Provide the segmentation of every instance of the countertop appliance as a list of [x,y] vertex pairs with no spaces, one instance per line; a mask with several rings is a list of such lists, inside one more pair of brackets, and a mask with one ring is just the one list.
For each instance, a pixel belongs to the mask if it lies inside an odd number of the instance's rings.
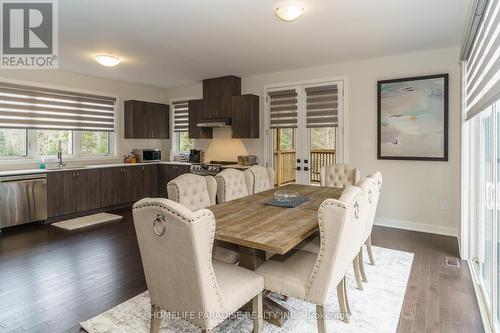
[[238,156],[238,165],[249,166],[258,164],[258,157],[255,155],[240,155],[242,156]]
[[47,219],[47,174],[35,174],[33,175],[10,176],[0,177],[0,229],[11,226],[38,221],[42,221]]
[[192,164],[190,168],[191,173],[203,176],[211,175],[214,176],[219,173],[222,169],[221,165],[207,164]]
[[190,172],[194,174],[202,175],[203,176],[210,175],[214,176],[223,170],[224,168],[232,166],[237,165],[237,162],[231,161],[211,161],[208,163],[200,163],[192,164],[190,168]]
[[189,158],[189,162],[196,163],[202,163],[204,160],[204,151],[200,150],[192,149],[191,148]]
[[133,152],[136,157],[138,162],[156,162],[161,161],[161,149],[134,149]]

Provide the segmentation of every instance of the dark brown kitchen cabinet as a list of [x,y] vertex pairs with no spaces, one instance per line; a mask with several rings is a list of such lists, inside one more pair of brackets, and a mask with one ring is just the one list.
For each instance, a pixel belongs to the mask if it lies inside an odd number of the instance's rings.
[[197,100],[190,100],[188,106],[189,104],[189,138],[194,139],[205,139],[212,138],[212,128],[206,128],[197,126],[202,119],[206,119],[210,117],[209,112],[207,106],[207,101],[199,99]]
[[132,188],[133,192],[132,196],[134,202],[135,201],[148,197],[157,197],[157,170],[158,170],[156,165],[144,165],[142,166],[138,166],[130,167],[132,170]]
[[168,198],[167,190],[167,186],[168,182],[174,179],[180,175],[190,172],[190,165],[172,164],[159,164],[158,167],[158,197]]
[[79,170],[75,172],[74,181],[75,186],[76,190],[75,196],[76,200],[76,211],[79,212],[96,209],[101,207],[100,188],[100,169],[89,169],[87,170]]
[[203,80],[203,98],[208,99],[226,96],[241,95],[241,78],[231,75],[228,76],[226,76],[208,79]]
[[133,201],[133,191],[132,187],[133,181],[133,167],[113,167],[109,168],[105,168],[101,169],[101,203],[102,207],[106,207],[128,203]]
[[96,209],[101,207],[100,190],[100,170],[78,170],[54,172],[48,174],[47,178],[48,190],[47,188],[48,198],[48,217],[53,217],[66,215]]
[[250,94],[245,94],[247,95],[232,96],[231,118],[232,136],[234,138],[259,138],[259,96]]
[[125,139],[135,138],[136,139],[169,139],[169,105],[157,103],[134,100],[128,100],[124,102],[125,108]]
[[206,109],[204,114],[205,118],[212,119],[230,118],[232,109],[232,96],[225,96],[223,97],[213,98],[206,100]]

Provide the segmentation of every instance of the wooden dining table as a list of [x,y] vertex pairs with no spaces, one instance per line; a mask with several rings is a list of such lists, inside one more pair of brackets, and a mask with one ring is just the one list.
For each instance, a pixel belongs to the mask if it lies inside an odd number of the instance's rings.
[[[288,208],[266,205],[267,201],[273,198],[274,194],[278,189],[273,189],[209,207],[215,216],[216,224],[216,233],[215,237],[219,242],[232,244],[238,248],[240,255],[240,266],[252,270],[257,268],[273,254],[285,255],[307,238],[318,231],[318,209],[323,201],[330,198],[337,199],[341,196],[343,189],[339,188],[290,184],[279,188],[279,190],[288,190],[297,192],[301,196],[308,197],[307,201],[293,208]],[[264,311],[265,319],[274,324],[281,327],[289,315],[288,309],[266,296],[264,300]]]

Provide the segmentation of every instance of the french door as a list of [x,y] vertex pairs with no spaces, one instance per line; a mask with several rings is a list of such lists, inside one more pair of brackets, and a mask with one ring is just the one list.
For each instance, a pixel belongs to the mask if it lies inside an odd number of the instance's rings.
[[330,80],[332,81],[313,82],[273,87],[266,90],[266,109],[267,121],[269,128],[267,146],[269,148],[268,163],[275,168],[277,185],[282,185],[287,183],[310,184],[319,184],[320,168],[325,165],[343,162],[343,94],[344,88],[342,80]]
[[499,274],[500,266],[500,146],[500,101],[497,101],[470,121],[470,152],[471,160],[469,165],[470,169],[470,181],[471,186],[469,197],[471,208],[470,216],[473,249],[475,256],[473,262],[473,274],[479,290],[480,297],[491,327],[498,333],[500,313],[500,278]]

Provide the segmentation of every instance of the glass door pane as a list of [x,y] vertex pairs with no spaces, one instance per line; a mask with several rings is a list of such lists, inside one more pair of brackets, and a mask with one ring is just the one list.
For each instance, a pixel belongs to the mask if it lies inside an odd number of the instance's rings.
[[295,138],[296,128],[279,128],[277,129],[273,129],[274,147],[273,161],[276,177],[275,176],[276,185],[280,186],[289,183],[295,183],[296,179],[296,161]]
[[481,114],[481,149],[480,160],[481,166],[480,170],[481,202],[482,207],[480,212],[481,216],[479,223],[479,239],[478,244],[479,248],[480,276],[482,280],[482,287],[486,300],[490,301],[492,293],[492,263],[493,245],[492,241],[493,231],[493,221],[495,205],[494,200],[494,192],[495,188],[494,184],[493,165],[493,133],[492,129],[493,123],[491,108]]
[[310,170],[311,184],[320,184],[320,170],[322,166],[334,164],[336,163],[336,127],[321,127],[319,128],[310,128]]

